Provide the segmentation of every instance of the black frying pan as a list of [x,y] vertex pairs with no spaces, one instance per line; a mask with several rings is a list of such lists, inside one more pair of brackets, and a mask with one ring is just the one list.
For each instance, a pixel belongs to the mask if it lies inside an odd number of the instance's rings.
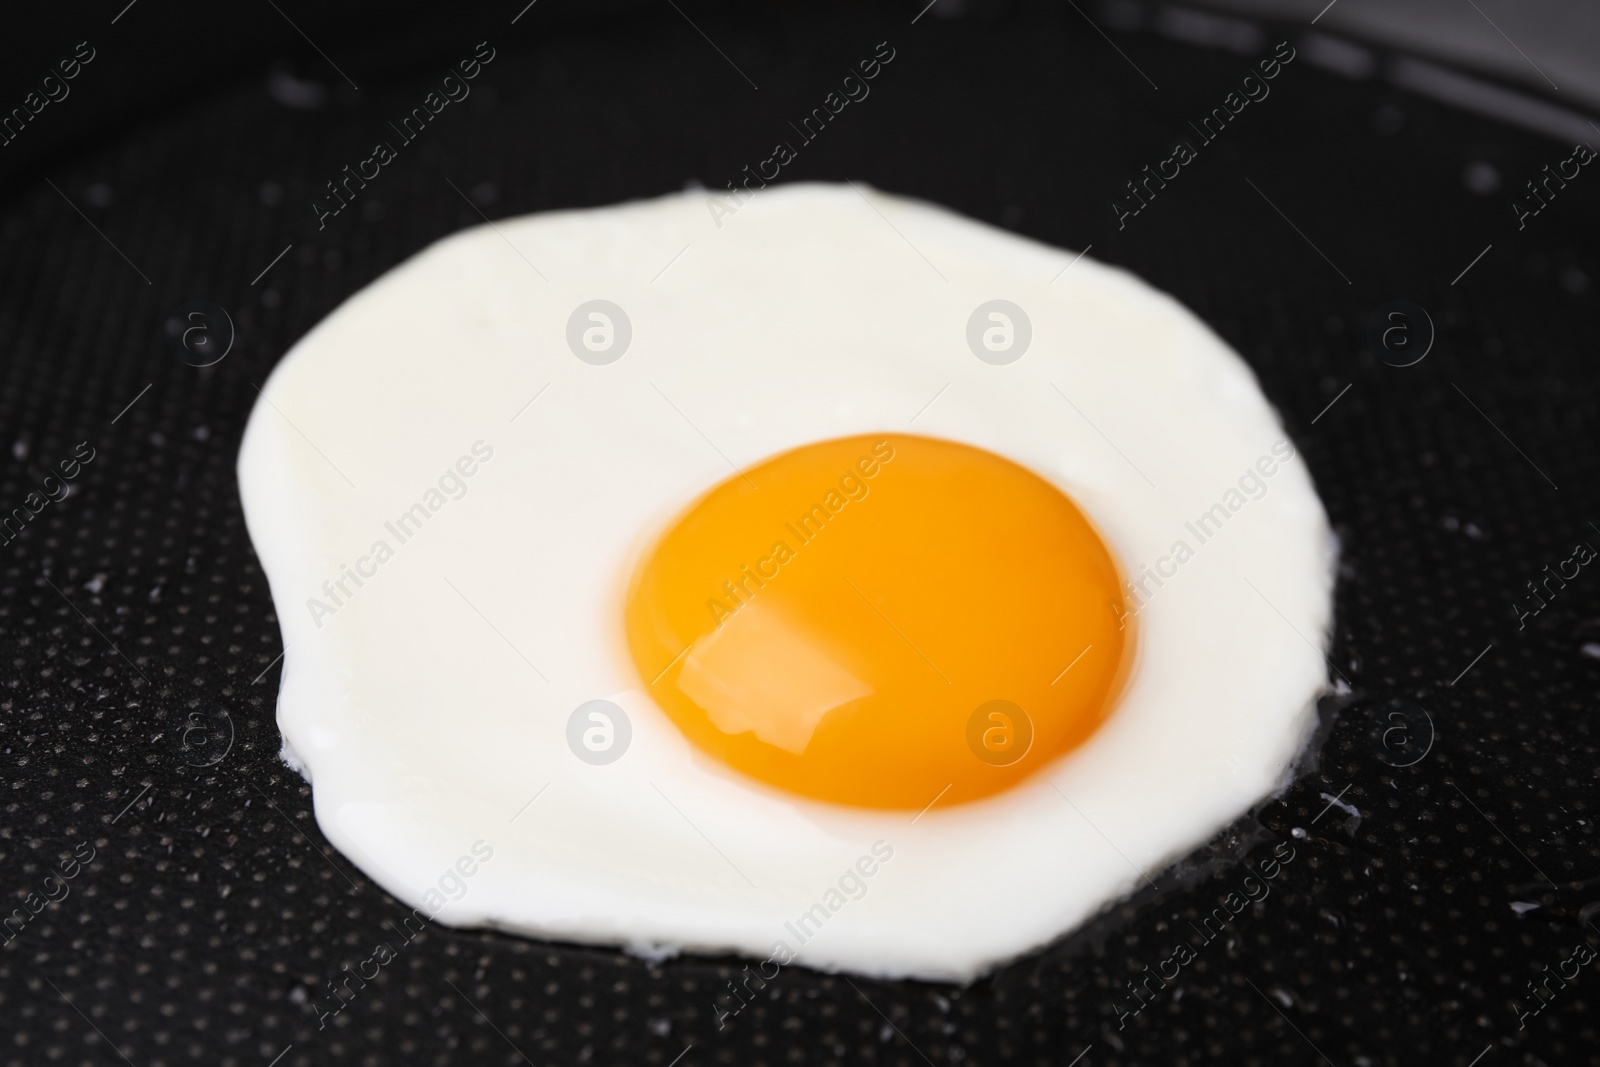
[[[1518,229],[1517,190],[1573,147],[1400,91],[1381,76],[1354,81],[1307,62],[1302,28],[1223,34],[1241,49],[1197,47],[1154,31],[1146,10],[1019,4],[745,7],[701,2],[586,6],[563,0],[411,10],[367,3],[331,13],[281,2],[234,12],[143,2],[47,13],[8,44],[3,105],[54,92],[0,151],[0,442],[7,446],[0,506],[31,511],[0,549],[0,745],[5,754],[0,887],[14,911],[0,955],[0,1061],[19,1064],[738,1063],[1597,1063],[1593,969],[1572,961],[1596,942],[1595,695],[1600,666],[1600,576],[1588,565],[1534,601],[1527,586],[1594,545],[1598,178],[1585,168]],[[652,965],[619,953],[430,928],[318,1027],[327,981],[366,958],[406,912],[321,838],[304,782],[280,763],[273,715],[280,646],[273,606],[240,517],[233,460],[256,389],[287,347],[347,296],[430,241],[480,219],[451,182],[494,216],[616,201],[732,179],[881,40],[898,50],[893,68],[794,165],[794,179],[864,180],[1126,266],[1187,303],[1251,362],[1313,472],[1344,546],[1321,754],[1286,793],[1075,935],[966,989],[842,979],[790,968],[719,1030],[729,982],[745,961],[686,958]],[[497,51],[475,91],[323,229],[311,204],[372,137],[481,40]],[[1128,188],[1282,40],[1298,57],[1131,218]],[[1266,901],[1195,933],[1249,874],[1288,851]],[[167,331],[197,320],[226,357],[210,366]],[[95,52],[62,93],[43,82],[83,41]],[[1184,937],[1201,947],[1172,980],[1150,984]],[[1402,353],[1368,344],[1373,321],[1413,343]]]

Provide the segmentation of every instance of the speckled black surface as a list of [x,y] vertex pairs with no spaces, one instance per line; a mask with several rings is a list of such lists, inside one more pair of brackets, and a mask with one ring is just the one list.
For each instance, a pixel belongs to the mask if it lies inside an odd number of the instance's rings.
[[[372,8],[296,20],[361,88],[357,93],[267,6],[241,27],[147,0],[122,14],[61,12],[28,43],[40,72],[87,36],[101,54],[17,145],[0,149],[0,508],[10,511],[83,441],[95,457],[0,556],[0,895],[18,908],[86,841],[70,891],[0,945],[0,1064],[521,1064],[1053,1063],[1110,1064],[1572,1064],[1600,1062],[1593,963],[1519,1030],[1527,983],[1600,937],[1600,850],[1595,831],[1600,574],[1586,567],[1520,630],[1513,602],[1581,540],[1600,547],[1594,503],[1600,174],[1588,167],[1519,232],[1512,191],[1572,148],[1300,60],[1120,232],[1109,202],[1241,78],[1256,54],[1194,47],[1145,28],[1095,30],[1073,7],[971,5],[959,18],[917,7],[616,6],[604,19],[558,0],[451,11]],[[360,960],[404,909],[330,848],[311,817],[309,787],[275,760],[276,616],[241,518],[233,461],[255,389],[289,345],[352,292],[439,236],[479,220],[447,178],[496,216],[622,200],[732,178],[881,39],[897,60],[793,168],[795,179],[861,179],[1129,267],[1190,306],[1250,360],[1307,460],[1344,545],[1333,668],[1349,680],[1317,768],[1189,863],[1068,941],[965,989],[835,978],[790,969],[721,1032],[712,1005],[738,963],[690,958],[653,965],[612,953],[431,928],[322,1031],[308,1002],[340,965]],[[499,51],[470,101],[450,112],[321,234],[308,205],[326,179],[364,154],[374,130],[485,38]],[[1278,842],[1294,849],[1265,902],[1247,909],[1136,1017],[1123,983],[1158,963]],[[162,342],[163,317],[192,299],[224,305],[238,329],[232,353],[211,369],[186,366]],[[1429,357],[1409,368],[1387,367],[1364,348],[1369,314],[1397,298],[1425,306],[1439,332]],[[226,713],[234,741],[223,751],[182,730]],[[1478,193],[1463,178],[1473,163],[1492,166],[1499,187]],[[6,90],[19,100],[32,73],[10,62]],[[1426,710],[1390,721],[1394,700]],[[1268,28],[1264,47],[1302,31]],[[1405,720],[1413,735],[1375,736]]]

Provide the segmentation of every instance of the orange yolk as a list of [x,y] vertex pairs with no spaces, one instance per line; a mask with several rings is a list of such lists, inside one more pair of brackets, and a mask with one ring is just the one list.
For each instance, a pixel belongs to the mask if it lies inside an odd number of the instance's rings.
[[880,434],[817,442],[783,453],[718,485],[680,515],[639,564],[627,592],[625,626],[633,663],[659,705],[694,744],[737,770],[792,793],[844,805],[909,809],[974,800],[1004,790],[1082,743],[1110,713],[1127,640],[1118,570],[1104,542],[1072,501],[1058,489],[1012,461],[968,445],[916,436]]

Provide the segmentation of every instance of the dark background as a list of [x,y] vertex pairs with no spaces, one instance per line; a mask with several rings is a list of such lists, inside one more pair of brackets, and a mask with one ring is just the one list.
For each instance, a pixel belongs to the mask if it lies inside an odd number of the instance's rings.
[[[1346,78],[1307,60],[1307,20],[1231,24],[1204,48],[1152,6],[980,2],[882,5],[543,0],[502,4],[210,5],[122,0],[11,15],[0,55],[0,106],[8,109],[83,39],[98,55],[0,156],[0,511],[10,512],[82,441],[96,458],[0,555],[0,900],[16,908],[85,840],[97,856],[0,951],[0,1063],[15,1064],[633,1063],[1063,1064],[1480,1064],[1600,1064],[1593,964],[1520,1030],[1514,1004],[1537,1005],[1525,985],[1600,937],[1600,845],[1595,832],[1600,575],[1587,566],[1519,630],[1527,583],[1600,538],[1594,504],[1600,172],[1591,163],[1519,231],[1510,205],[1525,181],[1572,155],[1572,145],[1409,94],[1384,77]],[[613,952],[431,928],[321,1032],[308,1000],[407,911],[329,847],[311,815],[309,786],[276,760],[277,620],[240,514],[233,462],[256,388],[293,341],[360,287],[437,238],[481,219],[451,181],[491,217],[619,201],[733,179],[884,39],[898,57],[784,176],[868,182],[1127,267],[1186,303],[1249,360],[1310,466],[1343,545],[1331,679],[1322,754],[1287,793],[1076,935],[967,988],[835,978],[791,968],[720,1033],[712,1004],[743,961],[685,958],[653,966]],[[321,233],[309,202],[481,40],[498,51],[466,103],[452,106]],[[1296,850],[1271,893],[1119,1032],[1124,982],[1157,963],[1279,840]],[[1111,201],[1283,39],[1303,54],[1122,231]],[[228,358],[204,370],[185,364],[162,337],[168,313],[196,299],[226,307],[238,332]],[[1390,367],[1366,346],[1373,310],[1398,299],[1423,306],[1438,334],[1422,363]],[[179,746],[195,721],[223,740]]]

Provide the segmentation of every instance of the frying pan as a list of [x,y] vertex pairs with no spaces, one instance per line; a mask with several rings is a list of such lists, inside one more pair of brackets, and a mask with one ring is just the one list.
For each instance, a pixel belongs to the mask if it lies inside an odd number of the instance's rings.
[[[1594,967],[1573,962],[1599,941],[1595,699],[1600,676],[1600,567],[1572,564],[1578,544],[1600,546],[1594,502],[1600,177],[1590,168],[1544,190],[1536,215],[1524,185],[1574,157],[1574,146],[1397,87],[1381,54],[1366,78],[1320,65],[1307,27],[1243,22],[1183,40],[1156,9],[1012,3],[740,6],[707,2],[355,5],[329,12],[279,1],[236,11],[146,1],[18,16],[3,82],[11,108],[86,41],[96,55],[0,149],[0,506],[42,506],[0,549],[1,894],[21,911],[0,948],[0,1061],[9,1064],[798,1064],[1599,1063]],[[243,526],[233,467],[242,426],[274,361],[343,299],[423,246],[480,218],[614,202],[734,179],[881,40],[898,50],[894,65],[793,164],[793,179],[862,180],[1124,266],[1185,302],[1249,361],[1313,474],[1343,546],[1319,742],[1290,787],[1075,934],[966,988],[785,971],[722,1027],[716,1021],[743,960],[687,957],[652,963],[614,952],[434,927],[396,945],[396,957],[325,1019],[326,983],[368,956],[408,911],[329,846],[310,813],[310,786],[279,760],[273,704],[283,650],[267,586]],[[496,51],[470,98],[442,114],[336,218],[317,217],[327,185],[479,41]],[[1282,41],[1297,57],[1131,217],[1129,190]],[[1265,898],[1203,942],[1194,932],[1267,859],[1287,853]],[[1175,945],[1201,946],[1169,980]]]

